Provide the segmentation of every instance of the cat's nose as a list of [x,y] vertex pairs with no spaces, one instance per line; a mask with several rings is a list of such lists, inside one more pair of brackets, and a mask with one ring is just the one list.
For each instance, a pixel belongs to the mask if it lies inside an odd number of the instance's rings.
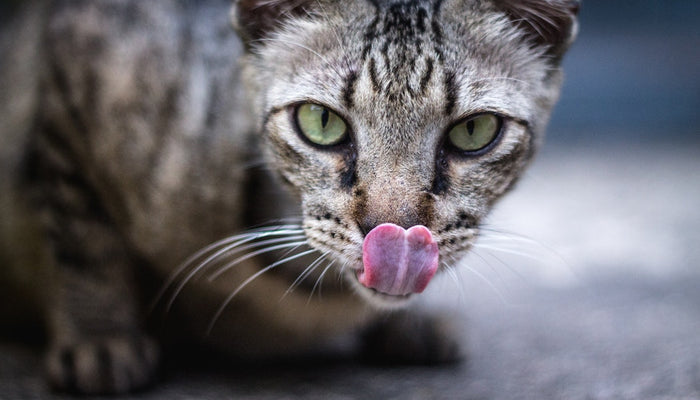
[[434,201],[432,197],[423,193],[419,193],[387,183],[382,186],[376,184],[366,189],[367,195],[356,197],[353,212],[359,230],[365,236],[376,227],[381,224],[390,223],[406,229],[419,225],[430,227],[432,216],[434,212]]
[[382,223],[380,221],[379,223],[373,218],[368,217],[370,216],[365,216],[365,217],[360,220],[362,221],[358,221],[358,226],[363,236],[365,236],[377,226]]
[[358,226],[363,236],[365,236],[376,227],[381,224],[390,223],[400,226],[404,229],[408,229],[413,226],[423,224],[415,215],[405,215],[399,218],[395,215],[389,216],[370,211],[363,216],[358,221]]

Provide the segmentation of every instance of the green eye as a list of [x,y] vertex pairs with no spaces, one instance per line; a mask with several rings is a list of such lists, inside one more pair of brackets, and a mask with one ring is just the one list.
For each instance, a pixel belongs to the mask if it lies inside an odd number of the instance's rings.
[[497,137],[500,130],[501,121],[499,117],[493,114],[481,114],[461,122],[452,128],[448,135],[450,143],[460,150],[470,152],[477,151],[486,147]]
[[337,144],[344,140],[347,134],[347,128],[346,124],[341,117],[327,108],[316,104],[306,103],[298,107],[296,111],[296,120],[299,128],[306,138],[316,145],[328,146]]

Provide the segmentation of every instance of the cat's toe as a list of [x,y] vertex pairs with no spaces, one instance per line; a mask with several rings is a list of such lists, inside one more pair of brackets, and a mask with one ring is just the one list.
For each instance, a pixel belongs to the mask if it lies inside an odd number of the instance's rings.
[[416,315],[408,313],[401,313],[392,315],[367,329],[363,336],[363,356],[370,362],[386,364],[441,364],[458,362],[465,357],[464,348],[456,325],[447,319],[434,316]]
[[49,382],[55,390],[87,394],[113,394],[124,393],[144,388],[154,380],[159,358],[159,347],[152,339],[142,336],[136,337],[116,337],[102,338],[66,346],[57,346],[51,349],[47,358],[47,370]]

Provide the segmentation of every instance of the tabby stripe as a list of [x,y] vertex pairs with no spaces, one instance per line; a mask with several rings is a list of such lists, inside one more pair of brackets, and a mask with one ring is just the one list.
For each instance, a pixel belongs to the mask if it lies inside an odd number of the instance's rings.
[[59,96],[67,111],[69,117],[73,125],[75,130],[82,134],[86,133],[88,130],[88,125],[81,115],[79,110],[71,99],[70,86],[67,77],[55,61],[50,64],[50,71],[52,80],[57,90]]
[[369,72],[370,77],[370,81],[372,85],[372,88],[375,93],[379,93],[380,91],[380,86],[378,81],[376,68],[375,59],[371,58],[369,62],[368,70]]
[[450,116],[453,112],[456,104],[457,94],[457,88],[455,80],[455,73],[451,71],[447,71],[444,76],[445,96],[446,102],[444,111],[447,116]]
[[[89,185],[77,171],[65,172],[54,170],[48,170],[43,176],[46,181],[46,185],[55,195],[46,196],[46,204],[58,215],[76,217],[80,217],[96,221],[107,222],[109,218],[102,207],[98,195],[91,189]],[[47,165],[45,169],[50,169]]]
[[100,237],[90,238],[75,231],[80,225],[79,223],[77,228],[73,222],[74,227],[67,229],[63,227],[54,227],[49,229],[49,238],[51,242],[54,256],[58,266],[64,271],[72,270],[76,272],[83,278],[87,272],[92,276],[99,276],[106,272],[105,268],[109,268],[108,265],[113,265],[124,259],[124,253],[122,249],[114,245],[116,239],[112,237],[108,238]]
[[423,76],[422,77],[420,81],[420,92],[422,95],[425,91],[430,80],[432,76],[434,66],[433,65],[433,60],[432,58],[428,58],[426,62],[427,66]]
[[277,150],[277,154],[279,154],[289,161],[290,164],[294,166],[297,170],[306,166],[306,158],[295,149],[287,142],[279,137],[275,135],[268,135],[269,139],[271,143]]
[[436,44],[442,45],[444,36],[440,25],[439,18],[440,10],[443,0],[439,0],[435,2],[433,7],[432,14],[431,26],[434,36]]
[[265,132],[266,131],[269,120],[275,115],[286,110],[286,107],[273,107],[266,113],[262,119],[261,124],[263,132]]
[[439,195],[445,192],[449,186],[449,180],[447,174],[448,169],[448,165],[447,156],[444,149],[438,151],[436,163],[435,173],[431,190],[433,194]]
[[438,19],[439,18],[440,8],[442,4],[442,0],[439,0],[434,4],[431,23],[431,26],[435,42],[434,51],[436,54],[437,61],[440,63],[444,63],[444,55],[442,49],[443,43],[443,39],[444,35]]
[[30,146],[25,159],[25,171],[28,177],[36,179],[45,174],[49,170],[54,173],[59,172],[66,174],[75,173],[75,165],[76,154],[68,143],[56,130],[48,129],[43,129],[40,134],[36,136]]
[[340,187],[347,189],[352,189],[356,184],[358,179],[356,173],[357,153],[355,149],[353,144],[351,143],[348,147],[343,154],[343,158],[345,167],[340,174]]
[[392,64],[388,54],[389,46],[390,42],[386,41],[383,46],[381,50],[381,52],[384,62],[386,71],[392,71]]
[[379,22],[379,7],[375,2],[371,2],[374,4],[376,10],[375,12],[375,16],[373,20],[368,27],[364,35],[364,39],[365,45],[362,52],[362,60],[365,61],[368,55],[371,50],[373,43],[376,37],[376,28]]
[[464,211],[463,211],[459,214],[459,218],[460,222],[456,225],[458,229],[459,228],[461,227],[464,228],[474,228],[478,227],[479,222],[476,216],[474,216]]
[[343,100],[345,104],[346,108],[350,109],[354,106],[353,99],[353,95],[355,91],[355,84],[358,78],[358,73],[354,70],[351,71],[346,79],[346,84],[343,90]]
[[75,368],[75,357],[74,353],[71,349],[65,348],[60,351],[59,359],[61,366],[61,371],[63,371],[62,382],[58,385],[66,388],[70,391],[77,390],[77,380]]
[[422,7],[418,9],[417,22],[417,28],[420,33],[424,33],[426,30],[427,11],[423,8]]

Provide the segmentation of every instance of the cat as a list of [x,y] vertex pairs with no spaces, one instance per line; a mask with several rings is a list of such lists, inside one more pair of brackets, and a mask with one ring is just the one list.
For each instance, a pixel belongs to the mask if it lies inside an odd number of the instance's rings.
[[[45,257],[51,290],[45,293],[50,337],[46,362],[48,379],[54,389],[84,393],[125,393],[152,383],[161,353],[155,334],[177,330],[240,356],[255,357],[295,354],[319,347],[338,335],[359,334],[367,356],[391,362],[446,363],[460,358],[459,333],[443,316],[411,308],[411,304],[434,278],[466,254],[479,234],[479,225],[496,201],[514,185],[540,144],[562,81],[561,59],[576,35],[578,2],[569,0],[256,0],[148,1],[124,0],[54,1],[16,5],[1,34],[2,203],[5,260],[23,244],[8,241],[24,232]],[[154,333],[145,320],[164,314]]]

